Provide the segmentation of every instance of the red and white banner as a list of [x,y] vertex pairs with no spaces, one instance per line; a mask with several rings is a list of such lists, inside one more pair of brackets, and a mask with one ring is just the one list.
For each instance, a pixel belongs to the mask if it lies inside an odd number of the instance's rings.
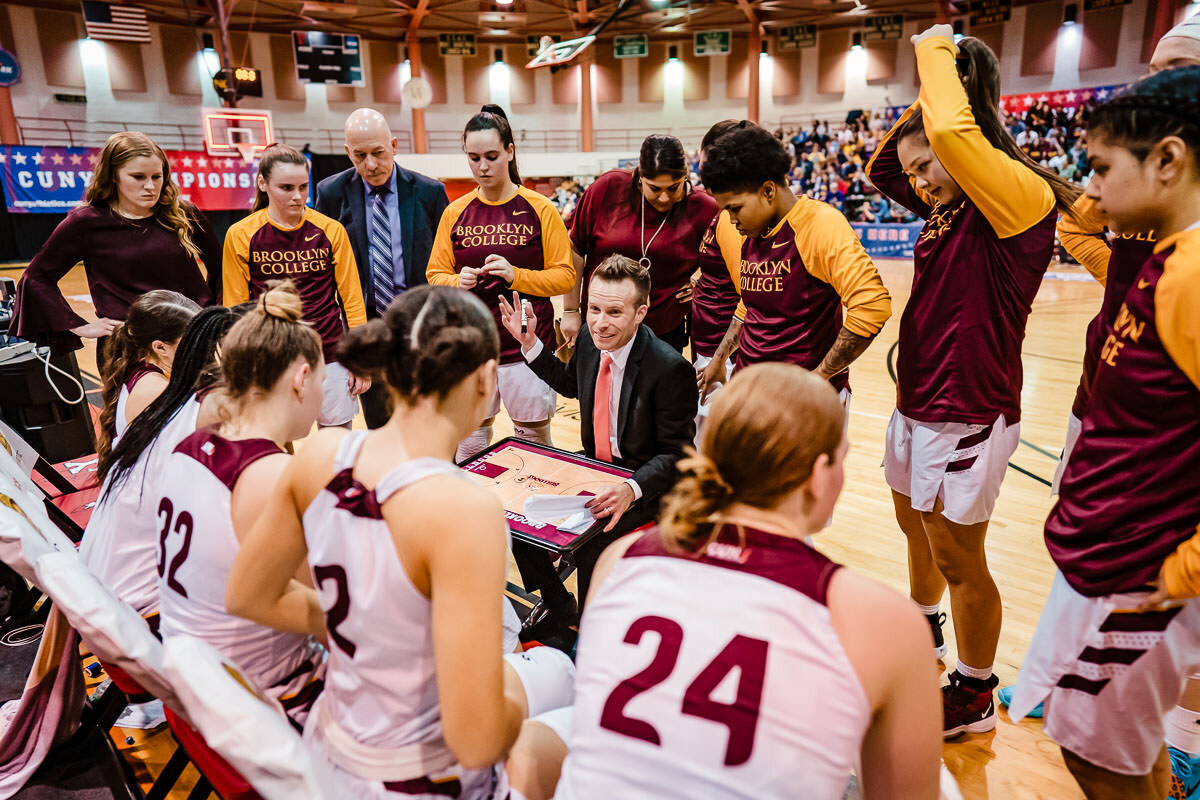
[[[100,148],[76,148],[21,146],[0,146],[0,176],[9,213],[63,213],[82,204],[85,190],[100,152]],[[172,178],[183,197],[203,210],[248,210],[254,202],[256,165],[248,164],[237,158],[213,157],[201,151],[166,151]]]

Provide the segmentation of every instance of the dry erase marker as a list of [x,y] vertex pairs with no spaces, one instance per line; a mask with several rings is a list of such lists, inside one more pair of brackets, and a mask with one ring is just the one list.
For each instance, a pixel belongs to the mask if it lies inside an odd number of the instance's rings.
[[527,324],[528,319],[527,315],[528,307],[528,301],[523,299],[521,301],[521,330],[522,334],[527,333]]

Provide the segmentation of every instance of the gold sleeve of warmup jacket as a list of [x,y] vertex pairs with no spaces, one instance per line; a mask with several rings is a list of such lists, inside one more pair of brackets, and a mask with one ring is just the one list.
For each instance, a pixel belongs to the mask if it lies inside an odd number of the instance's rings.
[[427,283],[434,285],[457,287],[459,283],[456,261],[451,240],[451,231],[466,207],[477,194],[473,191],[458,198],[445,209],[439,222],[426,272]]
[[916,47],[917,66],[921,84],[919,95],[924,127],[934,153],[950,175],[987,219],[1000,239],[1011,237],[1030,229],[1047,215],[1054,206],[1055,197],[1048,183],[1026,165],[994,147],[986,138],[976,123],[955,64],[957,48],[949,37],[937,36],[922,40]]

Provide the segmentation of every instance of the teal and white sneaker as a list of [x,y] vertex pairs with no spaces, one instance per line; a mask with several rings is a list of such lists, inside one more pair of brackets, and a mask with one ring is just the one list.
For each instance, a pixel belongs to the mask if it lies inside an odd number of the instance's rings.
[[[1009,706],[1015,689],[1015,685],[1010,685],[997,690],[996,695],[997,700],[1006,707]],[[1039,719],[1043,717],[1044,707],[1040,702],[1035,708],[1026,715],[1029,718],[1034,718]]]
[[1168,747],[1168,751],[1172,770],[1171,787],[1167,800],[1200,800],[1200,755],[1191,755],[1172,747]]

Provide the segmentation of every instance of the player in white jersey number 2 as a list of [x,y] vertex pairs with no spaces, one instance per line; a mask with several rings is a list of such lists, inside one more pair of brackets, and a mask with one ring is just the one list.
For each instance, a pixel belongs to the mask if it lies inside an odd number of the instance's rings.
[[[499,342],[492,315],[475,296],[448,287],[417,287],[402,294],[382,317],[345,334],[339,345],[338,360],[353,372],[387,380],[396,409],[386,425],[371,432],[320,431],[292,460],[234,561],[226,601],[230,611],[276,629],[327,636],[329,651],[324,690],[306,724],[305,738],[314,758],[324,760],[355,798],[444,797],[503,800],[511,790],[504,760],[515,744],[523,774],[538,777],[536,746],[548,741],[560,752],[568,728],[560,713],[527,719],[572,703],[574,667],[564,653],[544,647],[502,657],[502,609],[507,540],[503,509],[497,499],[458,470],[451,461],[457,444],[478,425],[494,396]],[[311,569],[316,591],[291,579],[305,560]],[[536,785],[523,785],[513,777],[513,796],[545,797]]]

